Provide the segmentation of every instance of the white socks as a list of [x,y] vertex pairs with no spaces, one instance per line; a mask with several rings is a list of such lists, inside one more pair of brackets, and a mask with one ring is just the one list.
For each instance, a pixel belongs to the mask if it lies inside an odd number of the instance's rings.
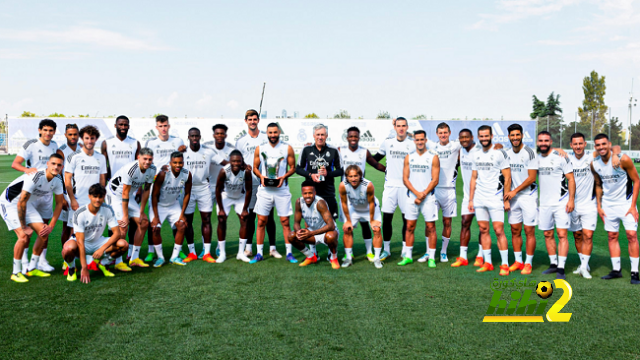
[[302,251],[301,249],[302,254],[307,258],[310,258],[314,256],[314,254],[309,248],[305,247]]
[[182,245],[174,244],[173,250],[172,253],[170,260],[174,259],[174,258],[178,257],[182,247]]
[[522,253],[521,251],[519,252],[514,252],[515,260],[516,262],[520,263],[524,262],[522,260]]
[[247,241],[247,239],[239,239],[238,254],[238,255],[242,254],[246,245]]
[[129,258],[131,258],[134,246],[135,245],[131,245],[131,243],[128,249],[127,256]]
[[20,273],[22,269],[22,264],[21,259],[13,259],[13,273],[14,275]]
[[148,253],[150,254],[154,253],[154,251],[155,245],[148,245]]
[[264,245],[265,244],[259,245],[258,243],[257,248],[257,252],[259,255],[263,255]]
[[503,265],[508,265],[508,250],[499,250],[501,258],[502,264]]
[[139,254],[140,252],[141,246],[135,246],[134,244],[133,249],[131,256],[131,260],[135,260],[135,259],[139,258]]
[[616,271],[620,271],[621,269],[621,262],[620,257],[617,257],[613,258],[612,256],[611,260],[612,264],[612,270]]
[[226,257],[226,240],[219,240],[218,243],[218,248],[220,252],[220,257]]
[[285,244],[286,250],[286,255],[291,254],[292,252],[292,244]]
[[532,265],[533,255],[528,255],[527,253],[526,258],[525,264],[527,264]]
[[639,262],[640,258],[636,257],[637,258],[630,257],[631,267],[631,272],[638,272]]
[[464,246],[461,246],[460,249],[460,257],[466,260],[467,260],[467,255],[468,247]]
[[563,256],[558,256],[558,268],[563,269],[564,269],[567,257]]
[[380,259],[380,254],[382,250],[382,248],[374,248],[374,260],[376,260]]
[[403,239],[402,244],[401,257],[404,257],[404,255],[406,248],[406,243]]
[[311,251],[315,254],[317,255],[317,253],[316,246],[314,245],[310,245],[308,246],[310,250]]
[[46,261],[47,248],[44,248],[41,253],[40,258]]
[[549,255],[550,263],[552,265],[557,265],[557,255]]
[[40,256],[36,256],[35,254],[32,254],[31,260],[28,267],[27,272],[31,271],[37,268],[38,263],[40,258]]
[[431,249],[433,248],[428,248],[427,252],[429,256],[430,259],[435,259],[436,248],[435,250],[435,248]]
[[[155,252],[160,259],[165,260],[164,253],[163,255],[162,245],[154,245],[153,247],[155,248]],[[151,251],[150,253],[152,253]]]
[[352,259],[353,255],[352,248],[345,248],[345,253],[348,259]]
[[447,253],[448,243],[449,245],[450,238],[442,236],[442,246],[441,253]]
[[204,255],[210,254],[211,247],[211,243],[205,243],[203,244],[204,250]]
[[487,263],[492,264],[492,262],[491,249],[487,250],[485,250],[483,249],[484,262]]
[[246,244],[245,247],[245,251],[253,252],[252,251],[252,244]]
[[270,251],[272,251],[276,250],[276,246],[270,246]]
[[191,253],[195,254],[196,252],[195,244],[188,244],[189,253]]
[[411,258],[412,258],[412,252],[413,246],[407,246],[405,250],[404,257]]
[[390,247],[391,241],[383,241],[383,247],[384,251],[390,254]]
[[582,261],[581,265],[583,269],[587,270],[589,266],[588,264],[590,259],[590,255],[586,255],[582,254]]
[[372,252],[372,239],[364,239],[364,243],[366,248],[367,254],[373,253]]

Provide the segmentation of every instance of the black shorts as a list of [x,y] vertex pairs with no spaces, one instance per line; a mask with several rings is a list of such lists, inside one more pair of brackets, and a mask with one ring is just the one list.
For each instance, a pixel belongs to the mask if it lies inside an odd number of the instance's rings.
[[338,207],[335,197],[331,196],[326,196],[318,195],[323,198],[327,204],[330,211],[334,220],[338,218],[339,214]]

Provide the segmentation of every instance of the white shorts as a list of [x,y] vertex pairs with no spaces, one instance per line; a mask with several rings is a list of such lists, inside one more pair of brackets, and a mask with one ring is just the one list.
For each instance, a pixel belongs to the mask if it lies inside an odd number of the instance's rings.
[[[350,203],[348,203],[349,216],[351,220],[353,228],[354,229],[357,227],[358,223],[370,223],[370,213],[368,209],[366,211],[354,209]],[[378,200],[376,197],[375,202],[376,204],[374,212],[374,221],[382,221],[382,217]],[[343,211],[340,211],[341,221],[342,223],[346,222],[346,218],[344,215]],[[340,209],[342,208],[340,204]]]
[[226,192],[222,192],[222,203],[225,214],[228,216],[230,215],[231,207],[233,206],[236,213],[236,214],[240,215],[242,213],[244,206],[245,199],[244,197],[238,198],[232,198],[228,197]]
[[53,216],[53,197],[51,192],[47,196],[41,197],[36,201],[31,203],[38,212],[43,219],[50,220]]
[[[69,212],[70,211],[62,209],[61,213],[58,220],[64,222],[69,222]],[[69,210],[70,208],[70,200],[67,194],[64,194],[64,197],[68,205]]]
[[474,205],[475,213],[477,221],[481,221],[504,222],[504,205],[502,201],[498,198],[492,200],[482,199],[478,199],[474,201]]
[[554,224],[557,229],[568,229],[570,225],[570,215],[566,212],[564,204],[560,206],[544,207],[539,207],[539,221],[538,226],[539,230],[545,231],[554,229]]
[[[324,234],[315,235],[314,237],[317,245],[319,243],[326,245],[325,241],[324,241],[326,233],[322,233]],[[338,232],[338,239],[340,235],[340,233],[336,227],[336,230],[334,230]]]
[[[3,219],[7,225],[8,230],[12,231],[16,229],[21,227],[18,215],[17,203],[10,203],[4,199],[0,201],[0,210],[1,210]],[[25,216],[26,224],[28,225],[32,223],[44,223],[43,217],[32,204],[31,202],[27,202],[27,207]]]
[[273,208],[275,207],[277,212],[278,217],[287,217],[292,215],[291,195],[287,189],[282,189],[275,191],[267,190],[260,186],[257,193],[257,199],[254,210],[257,215],[268,216]]
[[475,211],[473,212],[469,211],[468,207],[469,203],[469,199],[466,197],[464,198],[463,199],[461,205],[461,216],[468,215],[475,215]]
[[[108,237],[101,236],[101,237],[97,239],[90,242],[85,241],[84,243],[85,249],[85,255],[88,256],[92,255],[105,244],[109,241]],[[104,255],[107,256],[106,252]]]
[[185,214],[193,214],[195,211],[197,205],[200,212],[209,212],[209,213],[213,211],[213,199],[210,190],[209,185],[206,186],[192,187],[189,202],[185,211]]
[[[168,206],[157,205],[159,222],[160,226],[167,220],[173,229],[176,223],[180,220],[182,208],[177,201],[172,205]],[[149,221],[154,221],[155,213],[150,205],[149,210]]]
[[385,213],[393,214],[398,206],[404,215],[405,209],[405,203],[407,187],[385,187],[383,191],[382,200],[382,212]]
[[524,195],[511,199],[510,204],[511,210],[508,212],[509,224],[517,224],[524,223],[525,226],[536,226],[538,223],[538,202],[536,197]]
[[569,231],[575,232],[584,229],[588,230],[595,231],[598,219],[597,206],[595,203],[591,206],[577,207],[570,215],[570,224]]
[[443,188],[435,187],[435,199],[437,207],[442,210],[443,217],[451,218],[457,216],[457,209],[456,188]]
[[[115,216],[118,221],[122,219],[124,215],[122,207],[122,199],[114,195],[107,193],[105,200],[106,204],[111,206],[114,212]],[[132,197],[128,203],[128,214],[129,218],[140,218],[140,206]]]
[[404,215],[406,220],[418,220],[420,214],[422,214],[425,222],[435,222],[438,218],[438,206],[436,201],[433,195],[428,195],[420,205],[415,204],[416,197],[413,193],[409,193],[405,200],[405,211]]
[[627,215],[626,214],[631,206],[631,202],[626,202],[618,205],[603,204],[602,208],[604,211],[606,216],[604,221],[605,231],[610,232],[618,232],[620,223],[622,222],[626,231],[637,231],[637,223],[631,214]]

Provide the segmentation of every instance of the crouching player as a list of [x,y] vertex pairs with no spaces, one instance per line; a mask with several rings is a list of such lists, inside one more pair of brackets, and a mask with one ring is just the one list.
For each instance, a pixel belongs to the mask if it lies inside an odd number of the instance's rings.
[[[176,230],[173,250],[170,259],[171,263],[182,266],[186,265],[179,255],[184,240],[187,223],[185,212],[190,200],[192,184],[192,177],[189,171],[184,168],[184,158],[181,152],[176,151],[172,153],[170,158],[169,169],[161,170],[155,178],[151,198],[151,207],[149,215],[151,219],[151,224],[154,248],[158,258],[155,260],[154,267],[161,267],[165,262],[164,255],[162,249],[161,228],[166,219],[172,228]],[[180,194],[184,188],[184,197],[182,203],[179,202]]]
[[379,202],[375,195],[375,191],[373,183],[363,178],[363,174],[361,168],[356,165],[349,165],[344,172],[345,180],[339,184],[339,192],[341,201],[344,233],[343,238],[346,256],[341,267],[350,267],[353,263],[353,253],[352,249],[353,243],[353,231],[359,223],[365,224],[369,223],[374,232],[373,240],[374,254],[371,260],[376,268],[382,268],[381,256],[382,244],[381,221],[382,219]]
[[217,230],[219,255],[215,262],[220,263],[226,261],[226,255],[225,242],[227,226],[227,219],[233,205],[240,222],[239,239],[240,244],[236,258],[245,262],[251,262],[244,252],[244,245],[247,241],[246,235],[247,229],[247,220],[249,213],[248,209],[252,196],[252,175],[250,169],[248,171],[241,152],[237,150],[233,150],[229,156],[230,163],[224,166],[217,177],[216,188],[216,200],[218,207],[218,225]]
[[[317,257],[305,244],[315,245],[318,243],[322,243],[328,246],[330,251],[330,261],[333,269],[339,269],[340,267],[337,256],[337,248],[339,235],[331,213],[326,202],[320,197],[316,196],[316,191],[313,182],[307,180],[302,183],[301,188],[302,197],[295,202],[294,231],[289,234],[289,241],[294,247],[302,252],[307,259],[298,266],[306,266],[318,261]],[[300,223],[303,218],[307,226],[304,230]]]
[[[74,259],[79,257],[81,265],[81,281],[86,284],[90,282],[89,270],[86,257],[91,256],[93,261],[106,277],[116,276],[106,268],[108,264],[127,252],[129,245],[127,241],[120,238],[120,229],[113,209],[105,203],[106,188],[99,184],[94,184],[89,189],[88,193],[89,203],[80,207],[75,211],[72,219],[75,235],[63,245],[62,256],[69,266],[67,281],[77,281],[77,274]],[[102,235],[107,224],[112,233],[109,238]]]

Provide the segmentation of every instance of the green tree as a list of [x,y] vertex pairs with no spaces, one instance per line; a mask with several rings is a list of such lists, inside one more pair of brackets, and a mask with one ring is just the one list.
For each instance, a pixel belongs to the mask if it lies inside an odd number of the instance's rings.
[[47,116],[50,117],[55,117],[62,118],[66,117],[65,115],[60,113],[60,114],[56,112],[54,113],[53,113]]
[[427,116],[423,114],[421,114],[416,116],[415,116],[411,119],[418,120],[427,120]]
[[582,133],[588,141],[590,134],[590,128],[588,124],[583,123],[579,121],[573,121],[564,126],[564,130],[562,134],[562,144],[564,148],[570,148],[570,140],[571,136],[575,133]]
[[312,113],[305,115],[304,118],[309,118],[316,119],[320,117],[315,113]]
[[632,124],[631,127],[631,143],[632,149],[640,149],[640,123],[636,123],[638,124]]
[[562,114],[563,111],[561,107],[560,96],[553,92],[548,96],[546,104],[544,101],[538,99],[536,95],[533,95],[533,110],[530,116],[533,119],[537,119],[537,132],[544,130],[549,131],[552,136],[552,140],[555,146],[566,146],[569,144],[565,142],[564,133],[564,128]]
[[537,119],[535,118],[546,116],[546,104],[542,101],[538,99],[536,95],[533,95],[533,111],[530,115],[531,119]]
[[379,111],[378,115],[377,115],[376,119],[391,119],[391,116],[389,112],[385,111]]
[[36,114],[31,112],[25,111],[24,110],[21,116],[22,117],[36,117]]
[[578,108],[578,112],[581,121],[590,125],[590,130],[588,134],[586,134],[590,139],[592,130],[594,136],[597,134],[602,132],[603,127],[607,121],[606,115],[608,108],[605,104],[604,98],[606,91],[605,76],[600,76],[596,71],[592,71],[589,76],[584,78],[583,83],[583,87],[584,99],[581,107]]
[[609,137],[612,145],[618,145],[622,146],[625,142],[622,135],[623,133],[623,124],[619,121],[618,117],[612,117],[610,122],[605,123],[602,129],[602,133],[607,134]]
[[343,110],[342,109],[337,113],[335,114],[333,118],[336,119],[350,119],[351,117],[347,110]]

